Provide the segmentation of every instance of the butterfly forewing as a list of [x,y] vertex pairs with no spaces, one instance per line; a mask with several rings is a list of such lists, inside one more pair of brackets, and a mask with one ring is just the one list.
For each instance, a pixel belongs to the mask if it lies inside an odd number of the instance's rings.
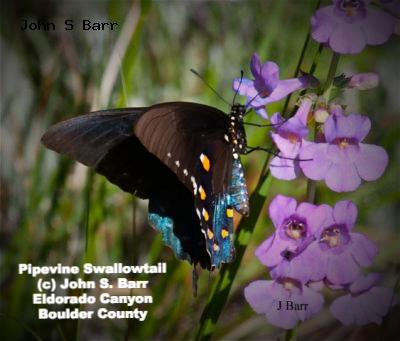
[[215,171],[212,183],[214,192],[220,192],[227,184],[230,171],[230,162],[231,154],[226,142],[222,139],[228,123],[227,115],[215,108],[195,103],[179,102],[172,102],[152,106],[140,119],[135,126],[135,134],[147,149],[165,163],[189,189],[193,191],[193,182],[191,177],[197,178],[201,171],[197,165],[200,157],[207,149],[213,151],[213,159],[215,163],[212,166]]
[[43,136],[41,141],[46,147],[59,153],[64,154],[90,167],[95,167],[100,160],[108,153],[110,149],[129,137],[133,135],[133,126],[138,119],[148,108],[127,108],[125,109],[116,109],[100,111],[89,114],[76,117],[59,123],[51,127]]

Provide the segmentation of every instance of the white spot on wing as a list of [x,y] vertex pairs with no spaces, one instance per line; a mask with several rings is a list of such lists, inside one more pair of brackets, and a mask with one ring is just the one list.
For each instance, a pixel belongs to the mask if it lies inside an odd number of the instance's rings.
[[190,179],[191,180],[193,187],[194,191],[193,191],[196,196],[197,192],[197,184],[194,177],[192,175]]

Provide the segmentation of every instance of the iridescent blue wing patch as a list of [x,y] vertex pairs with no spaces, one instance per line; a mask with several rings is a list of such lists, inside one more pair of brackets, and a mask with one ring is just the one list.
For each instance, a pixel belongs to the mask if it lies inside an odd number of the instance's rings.
[[243,215],[248,215],[249,211],[249,201],[247,189],[246,180],[244,176],[243,167],[242,163],[241,163],[240,159],[233,159],[232,170],[232,174],[230,186],[229,191],[230,195],[232,198],[232,204],[236,211],[237,211]]
[[227,191],[220,194],[214,194],[210,211],[212,216],[211,223],[202,224],[206,240],[207,250],[210,254],[212,266],[218,267],[223,263],[229,263],[234,259],[233,232],[233,208],[242,214],[248,214],[248,196],[246,182],[243,172],[243,167],[239,159],[233,159],[232,166],[232,175],[229,181],[229,185]]

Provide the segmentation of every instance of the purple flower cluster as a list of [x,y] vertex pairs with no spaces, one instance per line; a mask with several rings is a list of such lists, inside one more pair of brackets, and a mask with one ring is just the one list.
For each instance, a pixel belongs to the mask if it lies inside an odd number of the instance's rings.
[[[276,231],[257,248],[255,254],[263,264],[270,269],[272,280],[267,281],[259,280],[251,283],[244,289],[246,299],[256,312],[264,315],[270,323],[287,329],[295,326],[299,320],[303,321],[315,314],[322,308],[324,300],[320,292],[323,284],[336,290],[342,289],[347,295],[335,299],[330,309],[332,315],[346,324],[355,323],[361,324],[373,321],[379,323],[390,307],[396,303],[391,289],[375,287],[376,275],[361,276],[361,267],[372,265],[378,249],[365,235],[352,231],[357,217],[357,208],[351,200],[338,201],[333,207],[325,204],[315,205],[305,202],[298,204],[294,198],[278,195],[272,201],[269,208],[269,214]],[[365,297],[372,298],[367,305],[362,303]],[[373,302],[380,302],[377,306]]]
[[[316,110],[314,120],[323,124],[320,131],[320,138],[314,142],[306,140],[308,133],[308,120],[316,95],[311,94],[304,97],[297,111],[294,116],[286,120],[278,113],[273,114],[271,121],[275,128],[270,135],[281,153],[271,161],[270,168],[272,175],[277,178],[287,180],[293,180],[303,173],[311,180],[323,180],[330,189],[339,192],[353,191],[360,186],[361,180],[372,181],[381,177],[388,164],[388,155],[382,147],[362,143],[371,128],[371,123],[368,117],[355,113],[346,116],[341,107],[337,105],[332,105],[324,110],[324,116],[321,120],[321,112]],[[265,104],[280,99],[294,91],[311,84],[313,80],[308,76],[287,80],[279,80],[277,64],[270,62],[260,63],[258,56],[254,54],[251,61],[251,69],[255,78],[254,80],[236,78],[233,83],[233,87],[241,94],[246,95],[248,105],[253,106],[261,116],[266,117]],[[373,73],[363,73],[347,78],[343,86],[361,89],[369,89],[378,83],[379,78]]]
[[[362,269],[372,265],[378,252],[377,246],[364,235],[353,231],[357,216],[357,208],[353,201],[343,199],[332,206],[325,204],[299,203],[293,198],[278,194],[269,205],[269,214],[276,231],[258,246],[254,254],[269,270],[272,280],[257,280],[249,284],[244,291],[246,299],[255,312],[263,314],[271,324],[288,329],[295,327],[299,321],[305,321],[322,309],[324,302],[322,291],[324,286],[333,291],[341,290],[344,295],[337,297],[330,306],[330,313],[345,325],[354,323],[360,325],[372,322],[381,323],[383,317],[398,300],[392,289],[375,286],[380,276],[375,273],[364,275]],[[324,86],[317,91],[318,95],[309,92],[298,101],[298,108],[292,117],[286,119],[276,112],[271,117],[272,128],[270,135],[279,151],[270,163],[270,172],[276,179],[293,180],[304,174],[309,180],[324,180],[327,187],[335,192],[347,192],[356,190],[363,181],[373,181],[382,176],[388,164],[388,155],[382,147],[363,142],[372,127],[368,117],[356,113],[346,114],[341,105],[328,101],[331,88],[370,90],[379,84],[379,76],[374,72],[361,73],[348,77],[343,74],[335,78],[331,68]],[[333,5],[319,8],[311,18],[311,35],[317,41],[327,46],[335,52],[331,67],[337,67],[338,54],[352,54],[360,52],[367,45],[382,44],[388,40],[394,29],[394,19],[390,13],[370,6],[370,0],[333,0]],[[250,66],[254,79],[236,78],[233,82],[234,91],[247,97],[247,106],[254,108],[259,115],[268,119],[266,104],[279,100],[300,89],[320,86],[318,80],[307,74],[297,78],[280,80],[278,65],[271,61],[261,62],[259,56],[254,53]],[[381,0],[383,6],[390,10],[390,0]]]

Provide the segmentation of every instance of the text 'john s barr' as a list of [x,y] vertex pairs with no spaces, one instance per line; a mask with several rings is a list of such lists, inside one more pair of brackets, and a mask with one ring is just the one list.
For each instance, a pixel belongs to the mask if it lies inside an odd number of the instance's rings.
[[[80,29],[84,31],[106,31],[104,30],[112,31],[118,28],[118,23],[114,22],[97,22],[85,19],[78,22],[78,25],[73,19],[68,19],[64,21],[64,30],[72,30],[76,28]],[[38,30],[47,31],[56,31],[56,24],[53,22],[45,22],[41,20],[32,21],[24,20],[23,21],[20,27],[21,30],[40,31]]]

